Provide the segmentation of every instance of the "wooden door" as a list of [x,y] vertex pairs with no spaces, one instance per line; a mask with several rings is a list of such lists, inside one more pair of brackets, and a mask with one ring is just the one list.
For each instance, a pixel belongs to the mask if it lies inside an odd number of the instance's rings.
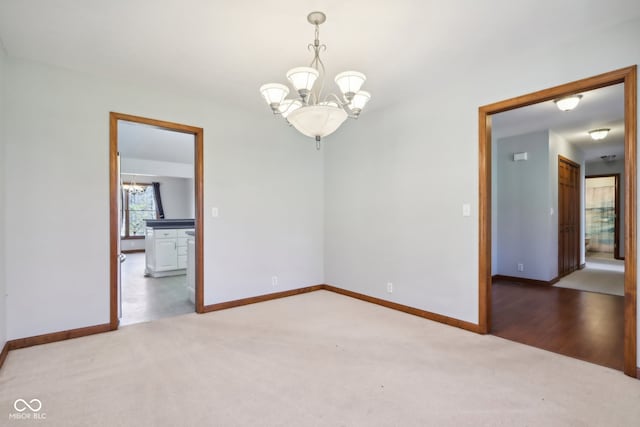
[[558,276],[563,277],[578,269],[580,264],[580,166],[572,161],[559,155],[558,164],[558,218],[559,222],[558,251]]

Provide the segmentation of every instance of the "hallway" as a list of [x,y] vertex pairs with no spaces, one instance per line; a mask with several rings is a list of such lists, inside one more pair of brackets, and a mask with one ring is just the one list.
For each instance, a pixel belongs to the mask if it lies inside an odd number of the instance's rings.
[[492,283],[492,321],[491,334],[507,339],[619,370],[623,369],[624,297],[563,288],[521,284],[503,280]]
[[624,296],[624,260],[594,258],[588,257],[585,264],[585,268],[576,271],[563,278],[553,286],[607,294],[613,295]]

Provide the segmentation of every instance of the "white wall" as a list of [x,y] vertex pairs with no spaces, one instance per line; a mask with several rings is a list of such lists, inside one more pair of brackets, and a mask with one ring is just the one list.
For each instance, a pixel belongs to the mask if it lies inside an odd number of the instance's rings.
[[624,196],[625,188],[624,165],[624,160],[618,160],[611,162],[606,162],[599,160],[586,163],[586,175],[596,175],[619,174],[619,202],[620,206],[619,217],[619,240],[618,244],[620,257],[624,257],[624,235],[625,229],[624,225],[625,217],[625,207]]
[[3,348],[7,340],[7,334],[6,293],[5,244],[6,244],[5,233],[5,137],[5,97],[6,75],[5,67],[6,55],[1,40],[0,43],[0,350]]
[[[448,89],[446,94],[428,80],[430,94],[412,93],[406,103],[383,111],[367,111],[355,122],[346,123],[325,145],[325,271],[327,283],[357,292],[475,323],[477,319],[477,241],[477,127],[477,105],[466,105],[467,95]],[[454,109],[457,113],[453,116],[443,113],[442,106],[461,101],[464,107]],[[472,217],[462,217],[462,206],[465,202],[472,205]],[[386,282],[394,283],[393,294],[386,293]],[[474,123],[471,128],[460,123]]]
[[[497,240],[499,251],[496,274],[547,281],[553,279],[557,273],[557,256],[553,259],[549,254],[552,243],[549,192],[551,178],[549,164],[549,132],[545,130],[506,138],[497,139],[497,154],[494,166],[497,170],[497,213],[500,219],[497,225]],[[514,161],[514,153],[527,152],[527,160]],[[523,264],[523,271],[518,271],[517,264]]]
[[[109,322],[109,188],[108,184],[109,110],[196,126],[204,127],[204,205],[206,214],[214,206],[219,208],[220,218],[204,217],[204,302],[209,304],[323,283],[323,160],[313,143],[278,121],[266,110],[261,114],[238,110],[211,100],[185,97],[156,88],[147,88],[104,79],[8,57],[7,63],[6,118],[6,245],[12,249],[6,255],[7,315],[8,337],[12,339]],[[272,275],[279,275],[279,287],[271,287]],[[83,232],[69,232],[70,227]],[[256,94],[256,103],[262,102]]]
[[[356,123],[348,123],[326,144],[325,193],[326,198],[325,269],[327,283],[374,296],[476,323],[478,317],[478,107],[535,91],[640,63],[640,20],[634,19],[625,24],[607,28],[594,28],[590,36],[566,42],[539,45],[536,49],[516,49],[509,51],[488,47],[475,57],[462,57],[424,67],[424,79],[406,91],[401,103],[382,110],[375,110],[375,91],[369,107]],[[468,202],[472,204],[472,217],[461,216],[461,205]],[[396,284],[393,295],[384,291],[387,280]],[[393,80],[377,83],[390,85],[398,83]]]

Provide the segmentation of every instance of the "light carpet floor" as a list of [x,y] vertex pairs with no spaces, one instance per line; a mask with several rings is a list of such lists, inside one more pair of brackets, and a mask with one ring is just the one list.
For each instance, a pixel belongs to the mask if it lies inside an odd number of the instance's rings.
[[560,287],[607,294],[614,295],[624,296],[624,261],[611,259],[587,258],[585,268],[574,272],[560,280],[555,286]]
[[[128,326],[114,332],[13,351],[0,371],[0,424],[6,425],[15,399],[40,399],[47,426],[475,426],[638,426],[640,415],[640,382],[617,371],[487,335],[483,336],[325,291],[316,292],[203,315],[191,314]],[[27,425],[26,421],[14,421],[13,425]]]

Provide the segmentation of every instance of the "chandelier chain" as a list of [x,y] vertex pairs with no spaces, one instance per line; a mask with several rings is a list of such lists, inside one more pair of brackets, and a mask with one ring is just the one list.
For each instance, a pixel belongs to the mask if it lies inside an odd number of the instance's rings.
[[324,87],[324,77],[326,73],[325,67],[323,62],[320,57],[320,51],[326,51],[327,48],[325,44],[321,44],[319,40],[319,25],[315,23],[315,35],[314,42],[308,45],[308,50],[311,51],[313,50],[314,56],[309,66],[316,69],[320,74],[319,78],[320,82],[320,86],[318,90],[311,93],[309,97],[313,96],[315,98],[313,102],[315,105],[320,101],[321,97]]

